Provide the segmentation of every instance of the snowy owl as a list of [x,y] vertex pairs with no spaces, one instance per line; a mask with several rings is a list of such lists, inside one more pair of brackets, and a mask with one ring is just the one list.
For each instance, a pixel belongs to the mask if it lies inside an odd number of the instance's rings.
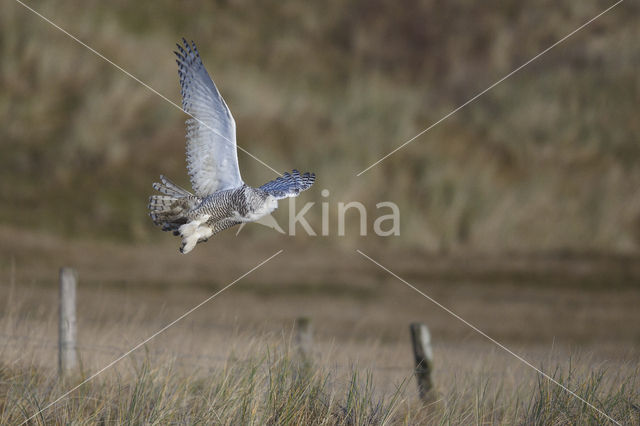
[[296,169],[257,188],[246,185],[241,178],[237,158],[235,121],[229,109],[206,70],[195,45],[183,39],[176,52],[183,110],[192,116],[186,122],[186,146],[187,167],[194,193],[185,190],[161,175],[161,183],[153,183],[153,188],[164,195],[151,195],[148,208],[154,224],[161,225],[163,231],[171,231],[182,238],[181,253],[189,253],[198,243],[206,241],[214,234],[238,224],[255,221],[275,210],[279,199],[295,196],[311,187],[315,180],[315,173],[300,174]]

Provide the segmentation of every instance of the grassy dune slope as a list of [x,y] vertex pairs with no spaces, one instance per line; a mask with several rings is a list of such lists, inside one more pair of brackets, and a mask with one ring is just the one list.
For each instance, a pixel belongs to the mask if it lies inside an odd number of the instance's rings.
[[[259,7],[243,1],[196,3],[59,2],[54,6],[33,2],[34,7],[173,100],[179,101],[176,71],[171,52],[173,43],[183,35],[198,42],[204,61],[235,113],[240,144],[281,171],[295,167],[318,172],[318,185],[305,199],[321,202],[320,188],[331,189],[330,202],[360,200],[373,208],[377,201],[391,199],[401,206],[403,238],[394,243],[437,250],[467,248],[485,250],[518,249],[636,250],[640,240],[640,185],[637,107],[640,98],[638,4],[626,2],[473,104],[360,178],[356,173],[605,8],[608,3],[596,1],[563,4],[457,0],[443,4],[432,1],[391,2],[371,1],[304,3],[293,1],[262,1]],[[14,2],[6,2],[0,21],[0,174],[0,223],[61,233],[139,241],[159,239],[144,214],[151,181],[162,172],[185,184],[182,114]],[[245,155],[239,157],[246,182],[257,184],[273,177],[270,171]],[[308,216],[319,227],[319,208]]]

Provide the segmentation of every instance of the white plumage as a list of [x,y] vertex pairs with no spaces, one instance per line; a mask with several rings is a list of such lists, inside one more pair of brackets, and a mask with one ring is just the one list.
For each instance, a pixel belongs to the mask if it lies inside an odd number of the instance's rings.
[[154,183],[153,188],[165,195],[154,195],[150,197],[149,209],[152,220],[165,231],[171,231],[182,237],[181,253],[188,253],[200,242],[206,241],[214,234],[237,224],[255,221],[275,210],[279,199],[296,196],[313,185],[315,178],[313,173],[300,174],[296,169],[257,188],[250,187],[242,181],[238,165],[235,120],[217,88],[205,69],[195,45],[183,39],[176,52],[183,108],[191,117],[186,122],[187,136],[187,168],[194,193],[188,192],[161,175],[161,183]]
[[176,52],[181,89],[183,109],[193,117],[186,121],[187,133],[187,167],[195,194],[202,197],[218,191],[237,187],[243,184],[238,165],[235,121],[227,105],[206,70],[201,60],[195,44],[190,45],[183,39],[184,48],[178,44],[179,52]]

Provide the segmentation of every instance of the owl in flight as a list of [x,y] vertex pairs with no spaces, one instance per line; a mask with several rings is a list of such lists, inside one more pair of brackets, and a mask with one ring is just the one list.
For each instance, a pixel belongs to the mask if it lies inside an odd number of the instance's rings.
[[206,70],[195,45],[183,39],[176,52],[183,110],[192,116],[186,122],[186,146],[187,167],[194,193],[180,187],[161,175],[159,183],[154,183],[153,188],[164,195],[151,195],[148,208],[154,224],[161,225],[163,231],[171,231],[182,238],[181,253],[189,253],[198,243],[206,241],[213,235],[223,230],[242,223],[255,221],[275,210],[279,199],[296,196],[311,187],[315,180],[315,173],[300,174],[296,169],[257,188],[246,185],[241,178],[237,158],[235,121],[229,109]]

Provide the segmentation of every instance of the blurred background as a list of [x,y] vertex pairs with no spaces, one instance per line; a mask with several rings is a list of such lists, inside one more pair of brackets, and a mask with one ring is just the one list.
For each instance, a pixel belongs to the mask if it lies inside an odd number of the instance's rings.
[[[358,179],[354,175],[604,9],[607,2],[474,2],[459,0],[442,4],[430,1],[388,2],[322,2],[272,1],[256,6],[243,1],[197,2],[86,2],[32,3],[39,11],[175,102],[180,103],[173,49],[181,36],[196,41],[206,66],[225,97],[237,121],[239,144],[281,172],[295,167],[316,172],[320,180],[304,200],[320,201],[320,188],[330,189],[333,215],[337,201],[358,200],[372,205],[386,199],[401,206],[401,237],[379,242],[428,250],[521,251],[558,250],[636,253],[640,242],[640,170],[636,165],[640,154],[638,108],[640,96],[638,6],[634,1],[603,17]],[[184,114],[19,5],[7,0],[2,17],[1,113],[0,216],[3,225],[73,237],[148,243],[169,238],[153,228],[145,212],[151,182],[161,173],[187,185],[184,157]],[[241,170],[246,181],[255,186],[274,177],[271,171],[240,152]],[[308,214],[311,222],[320,212],[319,207]]]
[[[196,42],[204,63],[236,118],[238,144],[278,170],[314,171],[319,177],[314,187],[297,198],[298,209],[308,201],[316,203],[306,217],[319,234],[322,202],[330,203],[330,236],[309,237],[300,227],[296,236],[282,235],[260,225],[249,225],[236,238],[234,229],[221,233],[186,257],[178,253],[179,240],[153,227],[145,206],[160,173],[188,187],[184,155],[184,114],[12,0],[2,0],[0,29],[0,271],[7,305],[42,329],[58,308],[45,302],[55,299],[57,268],[68,264],[79,271],[80,333],[89,342],[104,326],[123,334],[101,333],[101,338],[132,344],[282,248],[285,252],[223,296],[225,300],[184,321],[194,335],[242,329],[279,333],[301,315],[313,318],[319,341],[354,343],[352,358],[365,359],[360,345],[388,350],[388,359],[411,366],[407,326],[410,321],[426,321],[444,352],[473,347],[493,350],[490,344],[353,251],[357,247],[487,332],[540,361],[554,348],[585,351],[598,360],[637,360],[640,343],[640,166],[640,48],[639,3],[626,1],[366,173],[356,174],[608,7],[609,1],[392,1],[366,0],[307,2],[289,0],[245,1],[29,1],[29,5],[176,103],[181,103],[173,47],[183,37]],[[393,201],[401,208],[400,236],[376,237],[371,231],[380,201]],[[360,237],[356,210],[348,213],[346,237],[337,237],[337,202],[359,201],[367,205],[369,237]],[[254,187],[274,178],[273,172],[243,153],[238,153],[243,180]],[[288,221],[286,200],[274,215],[282,225]]]

